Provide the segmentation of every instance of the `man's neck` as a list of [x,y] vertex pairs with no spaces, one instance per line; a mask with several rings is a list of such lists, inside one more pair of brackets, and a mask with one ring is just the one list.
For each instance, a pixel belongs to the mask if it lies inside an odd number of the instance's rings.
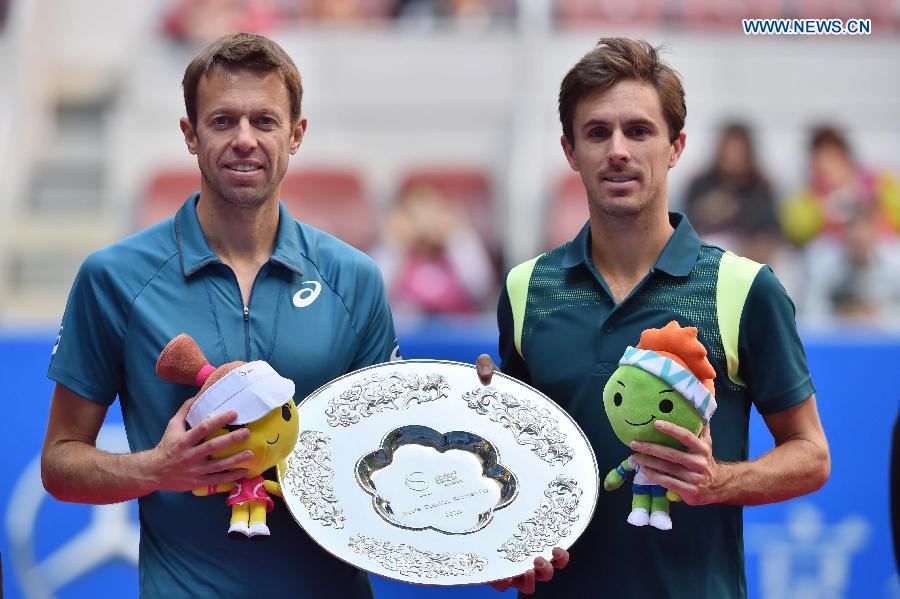
[[211,249],[229,266],[245,268],[252,264],[260,266],[270,258],[274,250],[279,221],[279,209],[277,201],[268,201],[256,208],[246,208],[236,207],[202,192],[197,205],[197,216],[204,235]]
[[240,208],[227,203],[207,192],[205,202],[203,188],[197,206],[197,213],[201,228],[210,247],[226,265],[232,269],[237,279],[246,313],[254,281],[261,268],[270,258],[274,250],[279,222],[279,203],[272,199],[255,208]]
[[634,216],[620,217],[605,215],[591,215],[591,257],[594,265],[603,277],[613,294],[613,299],[619,304],[647,274],[658,259],[674,230],[669,221],[668,212],[664,210],[648,210]]

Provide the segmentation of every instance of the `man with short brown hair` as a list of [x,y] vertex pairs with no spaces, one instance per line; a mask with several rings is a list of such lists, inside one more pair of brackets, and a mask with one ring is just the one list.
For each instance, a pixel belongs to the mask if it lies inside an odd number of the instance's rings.
[[[259,35],[233,34],[212,43],[188,68],[183,82],[187,115],[180,124],[189,153],[196,156],[202,177],[200,192],[190,196],[174,217],[87,257],[71,291],[48,376],[56,383],[42,457],[42,475],[46,489],[59,500],[99,504],[138,499],[141,513],[140,592],[145,597],[372,597],[366,574],[324,553],[296,524],[282,503],[266,518],[272,535],[258,544],[227,537],[230,510],[223,495],[196,497],[189,492],[244,478],[251,451],[224,458],[211,457],[247,439],[247,427],[230,424],[237,415],[234,410],[210,417],[187,431],[186,416],[197,388],[163,382],[155,373],[156,358],[170,340],[183,331],[193,336],[212,364],[263,360],[295,384],[297,401],[339,375],[400,356],[380,271],[368,257],[339,240],[293,218],[278,198],[290,157],[299,150],[308,122],[299,109],[302,91],[298,69],[280,47]],[[110,454],[97,449],[95,443],[108,408],[119,397],[132,454]],[[211,432],[225,428],[222,435],[203,441]],[[247,534],[264,529],[250,522]]]
[[[510,270],[498,305],[501,369],[544,392],[574,416],[591,442],[601,468],[617,464],[630,455],[647,480],[674,492],[689,505],[672,507],[672,521],[649,513],[636,501],[628,518],[630,493],[601,493],[592,522],[573,548],[570,565],[536,588],[541,597],[745,597],[741,506],[781,501],[819,489],[830,475],[830,458],[803,349],[795,327],[793,305],[769,268],[701,242],[683,214],[668,212],[668,170],[676,166],[686,143],[684,93],[679,78],[648,43],[623,38],[605,38],[570,70],[560,87],[559,108],[563,131],[561,146],[572,169],[580,174],[587,196],[590,220],[572,241]],[[625,449],[611,428],[603,407],[603,390],[628,345],[636,346],[642,331],[673,321],[696,328],[716,372],[715,385],[718,410],[700,436],[648,414],[656,429],[682,443],[683,451],[656,444],[635,442]],[[748,414],[755,405],[775,439],[775,449],[748,462]],[[489,380],[493,365],[487,356],[478,357],[481,380]]]

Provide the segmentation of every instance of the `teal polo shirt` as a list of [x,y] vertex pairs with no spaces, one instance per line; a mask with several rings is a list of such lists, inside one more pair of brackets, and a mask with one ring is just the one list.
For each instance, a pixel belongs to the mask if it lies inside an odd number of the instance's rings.
[[[541,390],[569,412],[584,430],[596,453],[601,479],[632,452],[612,432],[602,402],[602,391],[628,345],[636,346],[644,329],[661,327],[673,319],[683,326],[695,326],[717,374],[715,384],[718,408],[711,420],[714,456],[721,461],[740,461],[748,458],[748,422],[751,405],[764,415],[777,413],[807,399],[815,392],[797,332],[793,304],[770,269],[701,242],[683,214],[669,214],[674,232],[652,269],[624,301],[615,304],[608,286],[591,261],[589,222],[574,240],[511,270],[498,304],[501,370]],[[673,531],[663,532],[649,526],[638,528],[625,522],[631,508],[630,484],[617,491],[600,493],[594,517],[584,535],[571,549],[571,563],[548,583],[538,584],[538,597],[620,597],[737,598],[746,596],[741,506],[687,506],[681,502],[672,506]]]
[[[297,402],[325,383],[352,370],[389,360],[399,348],[379,269],[366,255],[331,236],[292,218],[282,203],[274,253],[257,274],[246,311],[235,274],[208,246],[196,215],[197,194],[189,198],[174,217],[89,256],[83,263],[71,291],[47,376],[89,400],[107,406],[118,396],[132,452],[156,447],[171,417],[198,388],[163,382],[155,373],[156,358],[169,340],[183,331],[193,336],[213,366],[233,361],[264,360],[295,383]],[[371,597],[366,575],[325,553],[299,528],[280,499],[268,517],[272,537],[260,542],[233,540],[226,535],[231,513],[223,494],[197,498],[190,493],[156,492],[140,499],[140,591],[145,597],[245,597],[252,596],[333,597]]]

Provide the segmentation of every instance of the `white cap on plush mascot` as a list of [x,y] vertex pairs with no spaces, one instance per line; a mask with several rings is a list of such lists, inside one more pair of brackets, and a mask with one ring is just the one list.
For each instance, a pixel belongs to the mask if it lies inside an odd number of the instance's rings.
[[263,361],[254,361],[235,368],[213,384],[197,398],[189,410],[186,419],[192,428],[205,419],[229,410],[235,410],[238,415],[232,424],[246,424],[258,420],[274,409],[292,400],[296,388],[292,381],[278,375],[268,363]]

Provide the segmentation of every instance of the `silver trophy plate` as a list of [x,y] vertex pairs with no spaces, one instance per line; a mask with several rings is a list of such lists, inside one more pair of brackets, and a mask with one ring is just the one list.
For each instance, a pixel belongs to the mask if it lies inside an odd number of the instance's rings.
[[551,558],[553,547],[569,548],[589,524],[598,497],[599,481],[595,455],[583,432],[567,413],[540,392],[508,376],[496,372],[489,387],[481,384],[471,364],[424,360],[408,360],[382,364],[349,373],[319,388],[299,404],[300,433],[294,450],[278,470],[286,504],[296,520],[317,543],[339,559],[378,575],[406,582],[435,585],[477,584],[515,576],[532,567],[535,557]]

